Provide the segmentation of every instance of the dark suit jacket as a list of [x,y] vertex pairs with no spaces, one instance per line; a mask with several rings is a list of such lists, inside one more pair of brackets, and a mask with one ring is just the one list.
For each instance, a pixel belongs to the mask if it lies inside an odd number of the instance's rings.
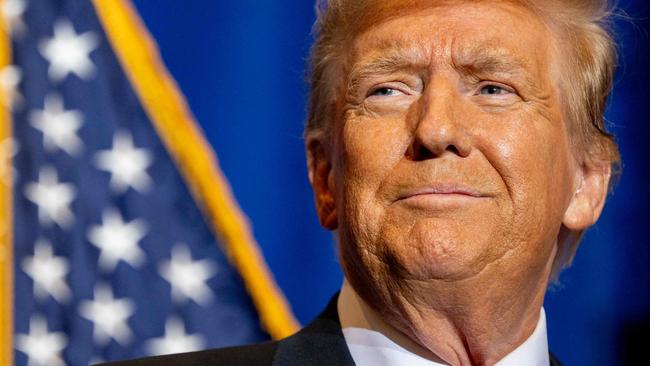
[[[106,364],[105,366],[226,366],[349,366],[355,365],[350,354],[342,332],[337,310],[337,294],[330,302],[327,307],[314,321],[297,333],[283,340],[251,345],[156,357]],[[551,366],[561,366],[558,360],[551,355]]]

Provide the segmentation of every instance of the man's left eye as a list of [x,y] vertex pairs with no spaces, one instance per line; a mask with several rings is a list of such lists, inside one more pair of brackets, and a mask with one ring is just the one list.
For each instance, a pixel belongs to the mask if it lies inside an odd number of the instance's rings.
[[480,89],[480,94],[483,95],[500,95],[510,93],[512,93],[512,91],[507,89],[504,87],[496,85],[486,85]]

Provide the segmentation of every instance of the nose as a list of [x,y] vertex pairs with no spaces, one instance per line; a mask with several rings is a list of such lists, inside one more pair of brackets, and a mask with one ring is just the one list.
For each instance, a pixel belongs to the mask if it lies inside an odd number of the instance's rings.
[[414,161],[426,160],[442,156],[448,152],[462,158],[469,156],[471,149],[471,142],[459,118],[463,114],[458,92],[451,81],[442,80],[432,80],[425,89],[414,115],[415,129],[412,141],[406,153],[407,157]]

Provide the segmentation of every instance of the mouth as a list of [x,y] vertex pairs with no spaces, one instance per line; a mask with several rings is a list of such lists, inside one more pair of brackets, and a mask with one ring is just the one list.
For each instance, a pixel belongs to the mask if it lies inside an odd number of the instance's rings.
[[446,208],[477,202],[489,196],[474,188],[459,184],[435,184],[428,186],[407,190],[398,197],[397,202],[402,202],[418,208],[431,209]]
[[414,197],[429,195],[454,196],[464,196],[478,198],[485,197],[487,196],[478,190],[464,185],[456,184],[436,184],[430,186],[422,187],[409,190],[402,194],[399,199],[406,199]]

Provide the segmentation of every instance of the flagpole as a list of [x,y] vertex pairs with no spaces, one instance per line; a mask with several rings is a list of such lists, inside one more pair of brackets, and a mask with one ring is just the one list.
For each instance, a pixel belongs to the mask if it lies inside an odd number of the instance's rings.
[[[12,134],[9,92],[0,88],[0,226],[0,366],[6,366],[13,365],[13,318],[12,314],[13,302],[13,271],[12,248],[12,233],[13,227],[11,210],[12,206],[12,180],[11,147],[9,142]],[[0,71],[11,64],[11,43],[6,18],[0,13]],[[3,0],[0,0],[0,9],[3,9]]]

